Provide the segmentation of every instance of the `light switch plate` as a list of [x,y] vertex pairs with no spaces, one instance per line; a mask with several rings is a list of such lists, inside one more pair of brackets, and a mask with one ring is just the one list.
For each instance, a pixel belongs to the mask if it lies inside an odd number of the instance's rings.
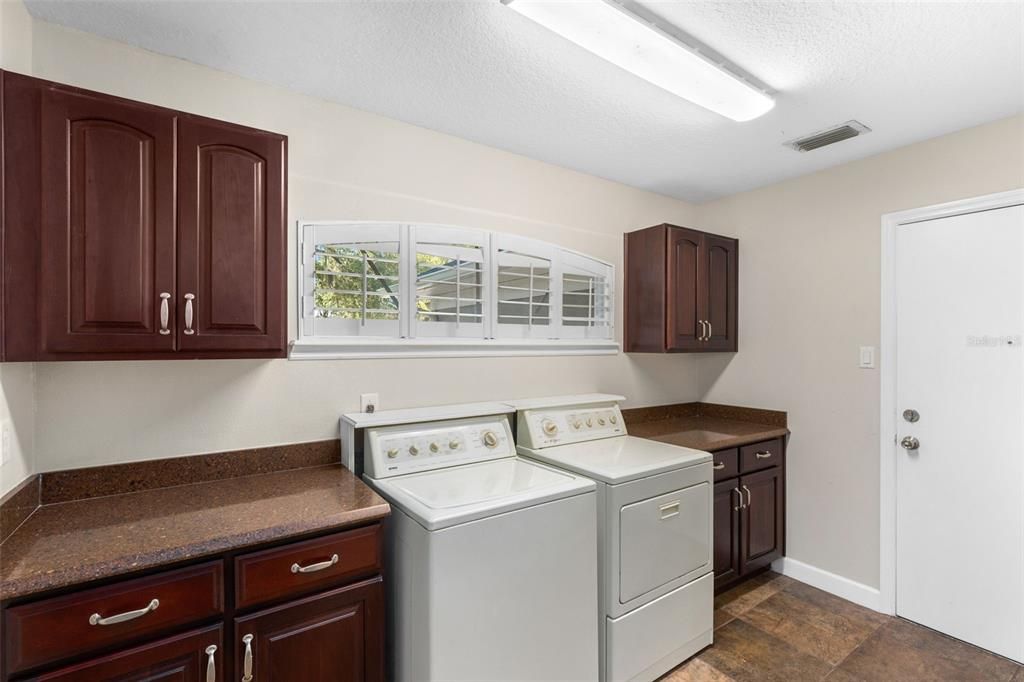
[[859,350],[859,368],[872,369],[876,368],[875,357],[875,347],[869,346],[862,346]]
[[11,454],[10,449],[10,426],[5,422],[0,428],[0,467],[6,464],[10,458]]

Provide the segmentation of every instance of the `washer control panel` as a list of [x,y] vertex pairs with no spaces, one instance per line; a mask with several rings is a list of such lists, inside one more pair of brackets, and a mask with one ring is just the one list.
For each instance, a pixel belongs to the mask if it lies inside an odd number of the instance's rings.
[[627,432],[617,403],[605,403],[576,406],[571,406],[520,411],[517,425],[518,442],[522,446],[535,449],[625,435]]
[[515,455],[515,446],[507,415],[492,416],[371,428],[366,429],[364,439],[364,473],[371,478],[384,478],[397,475],[501,458]]

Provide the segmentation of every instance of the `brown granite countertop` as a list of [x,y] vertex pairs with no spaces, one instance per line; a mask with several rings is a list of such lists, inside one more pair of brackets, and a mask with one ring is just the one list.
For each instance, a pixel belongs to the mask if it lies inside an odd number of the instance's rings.
[[38,508],[0,547],[0,601],[68,586],[313,532],[341,528],[380,519],[389,514],[388,504],[347,470],[336,464],[214,481],[44,505]]
[[687,403],[678,405],[623,410],[623,415],[631,435],[705,451],[713,451],[736,447],[788,435],[787,416],[785,412],[702,403]]

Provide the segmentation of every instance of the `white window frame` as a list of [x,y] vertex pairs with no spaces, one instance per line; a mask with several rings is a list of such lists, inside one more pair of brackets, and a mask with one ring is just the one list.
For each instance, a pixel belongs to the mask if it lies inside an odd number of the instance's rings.
[[[389,357],[599,355],[619,353],[619,344],[615,341],[616,283],[615,265],[553,244],[529,238],[462,227],[416,223],[361,221],[299,221],[297,225],[298,240],[297,285],[297,339],[290,344],[290,359],[340,359]],[[390,333],[395,323],[372,324],[370,319],[358,326],[358,333],[341,335],[317,334],[311,322],[315,279],[310,266],[319,236],[326,235],[338,243],[394,242],[397,233],[399,248],[399,313],[398,336]],[[443,244],[457,251],[460,244],[479,248],[482,255],[482,319],[480,323],[450,323],[418,320],[417,309],[417,243]],[[549,261],[549,325],[500,324],[498,320],[498,272],[500,251],[510,251]],[[610,294],[606,325],[588,326],[561,324],[563,272],[578,273],[604,278]],[[357,327],[349,320],[347,327]]]

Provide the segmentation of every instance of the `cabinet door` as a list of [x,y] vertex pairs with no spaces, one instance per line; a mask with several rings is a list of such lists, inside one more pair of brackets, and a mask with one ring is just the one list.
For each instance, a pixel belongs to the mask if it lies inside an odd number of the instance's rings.
[[285,208],[285,140],[282,136],[197,117],[182,117],[179,126],[179,292],[178,299],[179,345],[183,351],[283,351],[286,343],[285,282],[286,261]]
[[716,588],[731,582],[739,576],[740,564],[740,518],[738,484],[738,479],[731,479],[715,485],[713,505],[714,579]]
[[222,625],[218,624],[205,629],[163,639],[57,670],[31,679],[49,682],[94,682],[98,680],[116,680],[120,682],[218,682],[224,678],[224,652],[222,640]]
[[782,555],[784,524],[783,508],[782,471],[778,466],[763,471],[743,476],[739,479],[740,489],[745,493],[747,506],[743,511],[741,522],[741,573],[746,573],[763,567]]
[[384,679],[384,632],[383,595],[381,577],[372,579],[258,612],[235,620],[235,670],[238,677],[251,674],[254,679],[264,682],[285,682],[295,680],[306,682],[370,682]]
[[43,353],[173,352],[176,336],[160,324],[165,303],[168,326],[173,322],[175,205],[174,200],[174,156],[175,114],[159,109],[105,97],[49,88],[43,93],[41,117],[41,196],[42,226],[40,303]]
[[701,297],[701,253],[702,233],[684,228],[672,227],[667,232],[668,293],[667,298],[667,349],[676,351],[697,350],[702,348],[700,324],[702,304]]
[[701,318],[707,322],[709,336],[702,345],[704,349],[716,351],[737,351],[738,253],[738,242],[733,239],[704,234],[701,249]]

